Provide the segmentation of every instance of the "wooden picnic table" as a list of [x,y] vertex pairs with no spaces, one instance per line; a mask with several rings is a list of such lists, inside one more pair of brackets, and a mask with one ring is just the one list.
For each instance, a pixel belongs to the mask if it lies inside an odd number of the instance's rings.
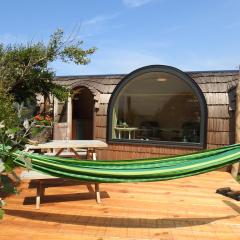
[[[25,151],[32,151],[36,150],[47,151],[46,155],[63,156],[68,156],[72,153],[76,158],[80,158],[79,150],[86,149],[87,153],[87,159],[97,160],[96,149],[99,148],[105,148],[109,146],[105,142],[98,140],[54,140],[46,143],[42,143],[35,145],[29,145],[31,144],[26,145]],[[32,172],[26,172],[22,173],[22,179],[34,180],[38,180],[37,189],[36,204],[36,208],[39,209],[40,207],[40,198],[44,196],[44,188],[42,182],[44,179],[48,179],[55,178],[48,175],[42,174],[34,171]],[[99,183],[95,183],[95,188],[96,198],[97,204],[101,202],[99,186]],[[70,152],[64,152],[65,149],[70,150]],[[68,153],[64,155],[63,153]]]
[[69,149],[75,156],[75,157],[80,158],[79,154],[78,153],[78,149],[86,149],[88,158],[91,158],[89,157],[92,153],[92,157],[93,161],[96,156],[96,152],[95,152],[97,148],[105,148],[109,146],[104,142],[99,140],[54,140],[46,143],[42,143],[35,145],[31,145],[27,144],[25,150],[28,151],[35,150],[48,151],[48,154],[53,153],[52,155],[58,156],[62,156],[61,155],[65,149]]

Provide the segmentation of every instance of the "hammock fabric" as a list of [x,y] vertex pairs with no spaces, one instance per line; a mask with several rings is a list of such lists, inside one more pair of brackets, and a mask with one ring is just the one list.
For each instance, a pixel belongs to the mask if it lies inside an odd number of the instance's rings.
[[111,183],[122,182],[146,182],[167,180],[191,176],[215,170],[239,161],[240,157],[240,144],[236,144],[217,149],[204,151],[191,154],[164,158],[155,158],[132,160],[124,160],[118,161],[114,160],[110,161],[105,161],[101,160],[97,161],[84,160],[47,156],[34,153],[29,153],[22,151],[18,151],[14,152],[14,162],[18,165],[25,167],[47,174],[58,177],[76,179],[93,182],[107,182]]

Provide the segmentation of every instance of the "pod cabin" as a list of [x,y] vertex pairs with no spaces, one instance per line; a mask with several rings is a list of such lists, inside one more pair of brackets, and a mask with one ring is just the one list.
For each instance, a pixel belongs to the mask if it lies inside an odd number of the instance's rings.
[[173,67],[162,65],[153,65],[138,69],[126,75],[121,74],[115,75],[62,76],[55,79],[57,83],[65,86],[71,90],[71,95],[66,102],[60,102],[54,98],[54,126],[53,139],[99,139],[108,143],[108,148],[98,150],[98,159],[131,159],[164,156],[189,153],[206,149],[211,149],[235,143],[235,130],[236,88],[239,77],[239,72],[235,70],[229,71],[203,71],[185,72]]

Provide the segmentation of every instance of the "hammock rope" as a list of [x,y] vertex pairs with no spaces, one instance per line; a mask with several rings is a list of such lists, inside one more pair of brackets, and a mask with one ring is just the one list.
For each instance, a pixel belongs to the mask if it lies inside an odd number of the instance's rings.
[[[207,150],[191,154],[160,158],[154,158],[131,160],[108,161],[104,160],[92,161],[43,155],[35,153],[30,153],[22,151],[17,151],[13,153],[13,159],[16,164],[39,172],[58,177],[76,179],[84,181],[116,183],[119,182],[143,182],[160,181],[186,177],[212,171],[234,163],[239,161],[240,157],[240,144],[236,144],[212,150]],[[0,152],[4,150],[0,145]]]

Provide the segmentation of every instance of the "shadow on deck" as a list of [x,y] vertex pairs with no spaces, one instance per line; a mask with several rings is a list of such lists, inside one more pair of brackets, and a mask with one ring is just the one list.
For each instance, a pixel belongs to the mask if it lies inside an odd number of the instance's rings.
[[49,222],[68,224],[81,225],[108,227],[109,225],[109,220],[111,220],[111,227],[124,228],[128,227],[129,228],[167,228],[188,227],[208,224],[219,220],[230,219],[237,216],[235,215],[223,217],[209,218],[159,218],[154,219],[138,218],[123,218],[117,217],[119,218],[92,216],[84,216],[64,214],[50,213],[43,213],[34,211],[14,210],[10,210],[5,210],[5,213],[12,216],[33,220]]

